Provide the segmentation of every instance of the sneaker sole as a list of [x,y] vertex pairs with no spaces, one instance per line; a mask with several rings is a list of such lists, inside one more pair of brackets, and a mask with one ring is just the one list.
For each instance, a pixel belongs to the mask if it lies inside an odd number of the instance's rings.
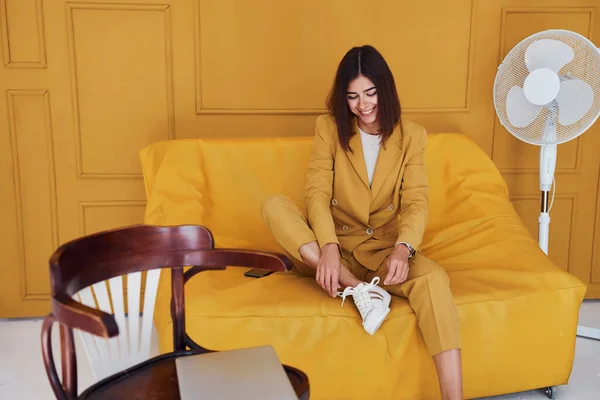
[[381,314],[379,318],[369,327],[364,327],[367,332],[371,335],[372,335],[377,331],[384,321],[386,317],[390,311],[390,307],[386,307],[385,311]]

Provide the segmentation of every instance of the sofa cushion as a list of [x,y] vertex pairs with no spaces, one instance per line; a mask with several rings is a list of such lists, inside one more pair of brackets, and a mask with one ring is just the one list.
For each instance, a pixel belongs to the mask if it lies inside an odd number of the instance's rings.
[[[505,184],[490,158],[469,139],[459,134],[429,134],[426,159],[429,184],[430,216],[421,250],[448,272],[461,323],[465,396],[472,398],[567,383],[573,357],[578,310],[586,286],[548,260],[524,226],[511,205]],[[393,297],[391,312],[378,332],[372,337],[362,330],[360,316],[351,301],[340,307],[341,301],[327,296],[313,280],[290,273],[277,273],[261,279],[243,277],[245,269],[232,267],[225,271],[201,273],[186,284],[186,330],[200,345],[218,350],[266,344],[273,345],[283,362],[306,371],[311,382],[311,399],[436,399],[439,395],[435,370],[417,326],[415,316],[405,299]],[[217,246],[280,251],[260,217],[260,205],[270,194],[285,193],[302,208],[304,177],[311,145],[311,138],[223,140],[179,140],[154,144],[141,153],[148,200],[146,224],[202,224],[214,233]],[[170,276],[162,273],[155,313],[161,351],[172,349],[172,327],[169,310]]]
[[141,153],[148,201],[145,219],[157,222],[161,220],[174,224],[201,224],[210,228],[219,247],[258,248],[275,251],[280,249],[260,217],[260,205],[272,193],[286,193],[302,208],[304,203],[303,189],[311,143],[310,137],[284,139],[178,140],[158,143],[147,148]]

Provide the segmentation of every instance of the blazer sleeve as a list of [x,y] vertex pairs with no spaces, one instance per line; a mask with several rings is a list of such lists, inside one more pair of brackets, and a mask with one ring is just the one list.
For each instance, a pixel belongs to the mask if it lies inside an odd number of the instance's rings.
[[409,243],[416,251],[420,247],[428,217],[428,200],[427,195],[428,187],[425,162],[425,152],[427,136],[426,130],[422,129],[413,139],[411,145],[416,148],[406,164],[402,179],[402,185],[400,193],[401,197],[400,202],[401,209],[398,218],[398,238],[396,242],[404,242]]
[[331,212],[330,203],[332,198],[334,169],[334,148],[331,136],[327,131],[326,122],[322,116],[317,119],[312,151],[309,159],[305,190],[305,201],[307,209],[307,218],[321,248],[326,244],[331,243],[339,243],[335,230],[335,226]]

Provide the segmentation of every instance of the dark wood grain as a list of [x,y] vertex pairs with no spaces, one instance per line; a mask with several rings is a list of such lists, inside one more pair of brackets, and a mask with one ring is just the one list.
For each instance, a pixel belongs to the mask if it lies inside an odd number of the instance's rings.
[[[158,356],[99,382],[81,394],[80,399],[85,400],[109,399],[113,400],[136,399],[162,400],[167,399],[179,399],[180,395],[175,362],[176,358],[198,354],[193,351],[180,351]],[[294,368],[284,365],[283,367],[294,390],[300,400],[309,400],[309,382],[305,374]],[[265,383],[269,382],[269,377],[265,377]]]
[[[77,369],[73,336],[73,328],[104,338],[118,336],[119,329],[113,316],[75,301],[71,297],[82,289],[117,276],[154,269],[172,269],[171,308],[173,323],[174,349],[182,352],[188,347],[194,347],[196,352],[211,351],[196,344],[185,331],[185,309],[184,284],[199,272],[210,270],[223,270],[230,266],[270,269],[276,271],[289,271],[292,267],[291,261],[282,254],[250,250],[228,249],[215,249],[212,234],[206,227],[193,225],[165,226],[136,225],[102,232],[76,239],[60,246],[50,257],[49,264],[52,312],[45,319],[42,328],[42,353],[47,375],[56,397],[60,399],[77,398]],[[58,376],[52,355],[51,340],[51,328],[55,321],[60,324],[62,373],[62,383]],[[144,377],[155,383],[164,379],[160,375],[171,367],[159,365]],[[121,382],[125,377],[117,374],[116,379],[132,391],[127,398],[133,398],[137,383]],[[164,385],[164,389],[148,394],[142,398],[153,398],[168,390]],[[167,374],[165,382],[173,383],[172,378]],[[185,274],[182,268],[192,266]],[[304,373],[295,370],[301,378]],[[138,381],[140,391],[144,386]]]
[[52,327],[55,321],[55,318],[53,314],[49,314],[43,321],[41,333],[41,341],[42,353],[45,369],[50,382],[51,387],[57,399],[63,400],[68,398],[64,388],[59,380],[52,351],[52,341],[51,337],[52,331]]
[[139,225],[97,233],[74,240],[59,247],[50,258],[51,295],[64,294],[70,297],[78,291],[95,283],[134,272],[145,271],[152,269],[192,265],[201,265],[200,261],[207,256],[201,250],[212,250],[214,246],[212,235],[208,229],[200,226],[183,226],[163,227],[144,225]]
[[64,324],[61,324],[60,329],[61,355],[63,383],[65,390],[65,392],[72,396],[76,396],[78,392],[77,389],[77,376],[76,372],[77,368],[73,332],[71,328]]
[[173,333],[174,347],[174,351],[180,351],[185,349],[185,316],[184,293],[184,281],[183,268],[172,268],[172,314],[174,334]]

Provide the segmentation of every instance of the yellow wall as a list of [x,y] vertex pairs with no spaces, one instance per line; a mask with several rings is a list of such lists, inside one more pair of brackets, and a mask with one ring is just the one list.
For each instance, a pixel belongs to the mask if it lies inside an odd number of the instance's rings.
[[[3,65],[0,71],[0,178],[0,259],[0,317],[39,315],[48,311],[47,257],[59,243],[102,229],[141,222],[145,203],[137,151],[157,140],[192,137],[312,136],[316,114],[324,113],[324,101],[340,57],[353,45],[373,43],[384,55],[393,69],[406,116],[425,126],[430,132],[459,131],[470,135],[494,160],[508,182],[514,204],[535,236],[540,195],[537,180],[538,148],[519,143],[497,123],[492,102],[492,87],[497,66],[509,49],[527,35],[547,28],[564,28],[577,31],[600,45],[600,12],[597,0],[537,0],[431,0],[409,1],[308,0],[293,2],[274,0],[130,0],[125,2],[66,2],[62,0],[0,0],[0,16]],[[600,222],[596,222],[600,151],[600,129],[598,123],[582,137],[559,148],[556,201],[552,213],[550,252],[552,259],[590,285],[588,297],[600,297],[600,259],[595,251],[600,245]]]

